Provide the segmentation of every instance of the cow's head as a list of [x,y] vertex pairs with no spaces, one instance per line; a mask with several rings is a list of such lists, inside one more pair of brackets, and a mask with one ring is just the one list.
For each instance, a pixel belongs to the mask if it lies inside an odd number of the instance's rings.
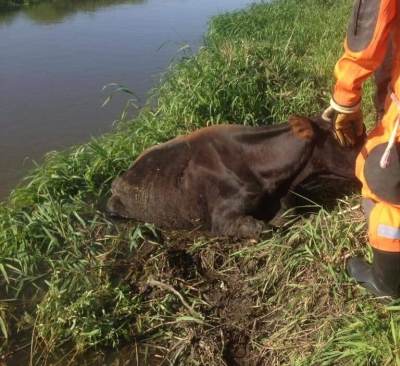
[[356,145],[352,147],[344,147],[340,145],[334,136],[332,124],[323,120],[322,118],[317,118],[312,120],[312,122],[315,134],[314,139],[315,144],[310,162],[315,173],[320,174],[325,174],[348,179],[355,179],[355,161],[365,141],[366,136],[365,134],[361,137]]

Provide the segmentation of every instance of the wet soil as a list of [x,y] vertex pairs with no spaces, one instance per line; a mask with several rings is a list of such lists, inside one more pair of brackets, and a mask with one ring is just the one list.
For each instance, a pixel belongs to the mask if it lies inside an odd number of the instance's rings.
[[[215,365],[250,366],[287,364],[284,355],[277,355],[273,347],[268,345],[268,337],[275,332],[280,333],[279,328],[285,326],[286,300],[292,297],[279,288],[281,279],[272,280],[268,283],[264,281],[269,275],[269,265],[279,263],[280,258],[268,258],[269,251],[260,255],[234,255],[257,244],[257,241],[210,237],[208,233],[197,231],[164,231],[148,231],[136,249],[131,251],[120,248],[109,269],[109,276],[117,283],[124,283],[142,297],[143,309],[141,331],[133,330],[131,341],[121,345],[118,350],[103,349],[85,354],[70,364],[91,365]],[[292,299],[302,302],[304,288],[309,288],[313,292],[313,283],[320,282],[319,267],[300,269],[295,282],[307,287],[291,287],[288,291],[293,291]],[[6,365],[21,365],[31,357],[29,348],[13,355]],[[307,344],[308,337],[312,337],[312,322],[303,324],[306,330],[300,329],[303,344]],[[329,286],[321,286],[317,293],[309,298],[329,299]],[[115,224],[118,230],[128,232],[136,223],[126,221]],[[275,295],[277,291],[281,291],[283,300],[268,303],[268,298]],[[306,306],[321,308],[327,306],[317,301]],[[291,340],[281,339],[278,347],[284,347]],[[272,230],[264,233],[262,239],[266,239],[272,234]],[[286,276],[283,267],[275,273]],[[293,304],[293,311],[295,317],[297,304]],[[299,244],[293,243],[291,251]],[[137,326],[132,323],[132,330]]]

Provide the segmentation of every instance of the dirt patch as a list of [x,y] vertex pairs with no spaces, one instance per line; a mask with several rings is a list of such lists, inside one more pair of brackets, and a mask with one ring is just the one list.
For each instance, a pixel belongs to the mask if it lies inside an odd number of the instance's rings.
[[[197,232],[164,232],[159,232],[157,242],[145,239],[129,257],[119,258],[110,273],[113,277],[130,285],[143,297],[143,330],[137,333],[134,347],[127,345],[124,349],[125,354],[135,353],[135,360],[127,363],[123,355],[124,365],[147,364],[151,365],[186,364],[197,363],[211,365],[257,365],[260,358],[250,345],[252,336],[256,328],[254,320],[259,314],[260,307],[257,303],[257,295],[248,283],[248,271],[244,272],[240,268],[245,266],[242,261],[236,262],[231,258],[231,253],[255,244],[250,241],[233,242],[227,239],[210,238],[206,234]],[[198,322],[190,320],[197,315],[201,318]],[[252,272],[251,264],[247,269]]]
[[105,257],[104,275],[115,281],[116,286],[128,286],[134,295],[140,298],[139,308],[130,322],[128,336],[118,344],[118,350],[95,349],[79,357],[79,365],[204,365],[217,366],[228,365],[251,366],[291,364],[294,354],[298,360],[312,353],[320,336],[321,318],[326,329],[332,329],[328,322],[334,323],[351,305],[352,294],[345,288],[335,288],[326,266],[342,259],[338,254],[323,253],[323,257],[318,257],[319,248],[315,253],[317,260],[313,259],[310,246],[304,251],[305,236],[301,235],[302,225],[300,222],[292,231],[266,232],[260,241],[237,241],[221,238],[212,238],[201,232],[169,231],[143,231],[133,250],[129,248],[135,226],[120,228],[119,232],[127,232],[126,239],[117,240],[117,247]]
[[167,256],[168,264],[171,269],[172,275],[178,278],[181,278],[185,280],[190,280],[196,277],[196,262],[195,257],[190,254],[185,250],[181,249],[171,249],[167,251]]

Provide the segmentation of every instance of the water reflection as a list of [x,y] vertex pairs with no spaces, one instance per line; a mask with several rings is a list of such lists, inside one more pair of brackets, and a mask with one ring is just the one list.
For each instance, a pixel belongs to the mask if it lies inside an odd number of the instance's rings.
[[19,12],[19,11],[0,8],[0,25],[6,25],[11,24],[15,17]]
[[0,14],[0,201],[32,165],[32,160],[40,161],[45,152],[55,149],[59,150],[87,140],[111,129],[113,120],[118,117],[126,100],[122,95],[116,96],[106,108],[100,107],[106,95],[100,91],[104,85],[114,82],[126,85],[138,96],[141,106],[147,98],[148,91],[159,82],[160,76],[172,59],[179,59],[178,48],[187,43],[194,52],[202,41],[202,37],[210,17],[222,12],[243,7],[255,0],[52,0],[31,7]]
[[0,9],[0,24],[9,24],[18,16],[22,14],[31,20],[38,24],[52,24],[59,23],[79,12],[94,12],[102,8],[123,4],[137,4],[144,3],[148,0],[56,0],[52,1],[47,1],[18,10],[12,9]]

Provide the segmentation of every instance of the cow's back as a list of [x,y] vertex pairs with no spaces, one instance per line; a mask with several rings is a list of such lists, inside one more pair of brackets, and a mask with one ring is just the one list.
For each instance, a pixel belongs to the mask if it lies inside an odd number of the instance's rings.
[[128,171],[114,181],[112,190],[114,195],[118,197],[128,209],[129,217],[142,221],[154,223],[163,226],[182,228],[193,227],[196,218],[188,212],[186,194],[182,184],[182,179],[191,157],[191,150],[190,143],[179,139],[175,139],[171,141],[152,148],[141,155],[133,164]]

